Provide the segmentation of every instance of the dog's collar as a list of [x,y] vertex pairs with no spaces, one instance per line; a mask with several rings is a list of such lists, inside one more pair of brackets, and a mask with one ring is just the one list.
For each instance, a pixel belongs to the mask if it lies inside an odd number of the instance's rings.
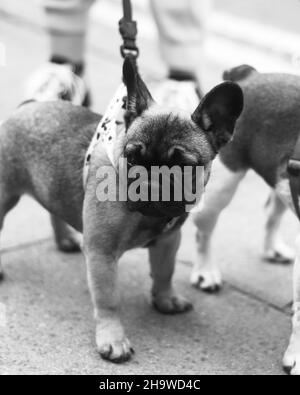
[[83,177],[84,188],[86,186],[90,165],[92,155],[96,147],[99,143],[103,146],[110,161],[114,168],[117,170],[117,165],[115,162],[114,154],[117,137],[117,131],[118,123],[117,119],[123,107],[124,103],[124,98],[127,94],[126,86],[122,83],[118,88],[101,120],[92,139],[86,154],[85,159]]

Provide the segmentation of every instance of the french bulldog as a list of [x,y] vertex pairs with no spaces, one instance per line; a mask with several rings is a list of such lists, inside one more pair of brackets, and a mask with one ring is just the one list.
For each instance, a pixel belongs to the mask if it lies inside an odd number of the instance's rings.
[[[224,79],[237,82],[243,90],[245,102],[243,113],[236,125],[233,140],[225,147],[220,150],[219,163],[223,168],[223,178],[213,177],[213,170],[211,180],[206,191],[206,204],[202,212],[195,213],[194,220],[197,230],[197,247],[200,259],[195,263],[191,277],[192,284],[205,290],[213,291],[218,289],[221,284],[221,275],[216,262],[211,257],[211,240],[212,234],[221,212],[228,206],[247,170],[252,169],[266,181],[273,191],[268,204],[268,217],[266,223],[266,234],[264,246],[264,256],[267,260],[284,263],[293,260],[294,254],[281,240],[278,233],[280,222],[286,207],[295,211],[291,195],[287,168],[300,132],[300,113],[299,109],[300,95],[300,80],[299,76],[284,74],[263,74],[258,72],[251,66],[243,65],[224,73]],[[294,275],[294,307],[293,330],[289,346],[285,354],[283,362],[284,368],[293,375],[300,375],[300,237],[296,242],[296,255]]]
[[[97,349],[102,358],[115,362],[122,362],[131,358],[133,349],[125,334],[119,315],[118,270],[118,260],[125,251],[140,246],[149,248],[149,253],[153,283],[152,290],[153,306],[162,313],[169,314],[183,313],[191,309],[191,303],[176,293],[172,284],[176,253],[180,242],[180,228],[187,216],[183,209],[183,201],[168,205],[164,202],[98,201],[97,194],[99,169],[105,166],[114,168],[101,141],[92,152],[85,189],[83,185],[83,169],[87,150],[101,120],[101,116],[85,108],[63,101],[51,102],[34,102],[22,104],[0,127],[0,230],[5,216],[17,203],[21,195],[29,194],[51,213],[57,243],[61,249],[73,249],[76,242],[68,226],[83,234],[83,249],[86,260],[88,282],[94,307]],[[130,59],[126,59],[123,68],[123,80],[127,90],[125,127],[119,129],[114,149],[114,158],[127,158],[129,165],[142,165],[149,169],[153,165],[199,165],[203,167],[207,184],[212,161],[221,147],[231,139],[236,122],[243,108],[243,96],[241,88],[233,82],[222,83],[205,96],[193,114],[182,114],[158,107],[154,102],[135,65]]]

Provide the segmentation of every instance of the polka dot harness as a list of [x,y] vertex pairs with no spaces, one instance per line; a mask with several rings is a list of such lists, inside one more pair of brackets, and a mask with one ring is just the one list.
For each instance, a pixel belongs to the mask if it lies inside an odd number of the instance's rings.
[[127,90],[123,82],[118,88],[111,101],[105,113],[100,122],[92,139],[86,154],[83,175],[83,181],[84,187],[86,187],[89,171],[91,159],[93,153],[97,145],[101,143],[101,144],[105,149],[107,155],[110,161],[117,171],[117,167],[115,161],[114,154],[114,150],[116,142],[117,137],[118,117],[124,105],[124,98],[127,94]]

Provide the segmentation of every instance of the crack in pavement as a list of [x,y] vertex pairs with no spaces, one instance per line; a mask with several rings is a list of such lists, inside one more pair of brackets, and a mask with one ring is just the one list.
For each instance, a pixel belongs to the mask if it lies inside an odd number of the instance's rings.
[[53,238],[49,237],[48,238],[38,239],[35,240],[30,242],[21,243],[17,245],[9,247],[8,247],[1,249],[0,247],[0,256],[10,253],[20,251],[25,250],[34,246],[36,246],[48,243],[49,242],[53,241]]

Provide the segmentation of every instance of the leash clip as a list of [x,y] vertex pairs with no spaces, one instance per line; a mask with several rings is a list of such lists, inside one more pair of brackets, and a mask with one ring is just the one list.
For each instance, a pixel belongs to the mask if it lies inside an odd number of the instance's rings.
[[300,172],[300,160],[294,159],[290,159],[288,163],[287,171],[290,176],[295,176],[293,177],[299,176]]
[[132,15],[132,9],[131,0],[123,0],[123,16],[119,23],[119,31],[122,37],[123,41],[123,45],[121,45],[120,49],[122,57],[124,58],[128,55],[131,55],[133,59],[137,59],[139,55],[139,50],[136,44],[137,30],[137,22],[133,20]]
[[137,47],[133,49],[129,49],[124,46],[126,45],[122,45],[120,48],[120,51],[123,58],[127,58],[125,57],[129,55],[135,60],[138,58],[139,54],[139,49]]
[[125,59],[126,55],[130,54],[136,59],[139,55],[139,50],[136,44],[137,28],[137,23],[134,21],[129,21],[124,18],[122,18],[119,22],[119,30],[124,42],[123,45],[121,45],[120,49],[122,57]]

